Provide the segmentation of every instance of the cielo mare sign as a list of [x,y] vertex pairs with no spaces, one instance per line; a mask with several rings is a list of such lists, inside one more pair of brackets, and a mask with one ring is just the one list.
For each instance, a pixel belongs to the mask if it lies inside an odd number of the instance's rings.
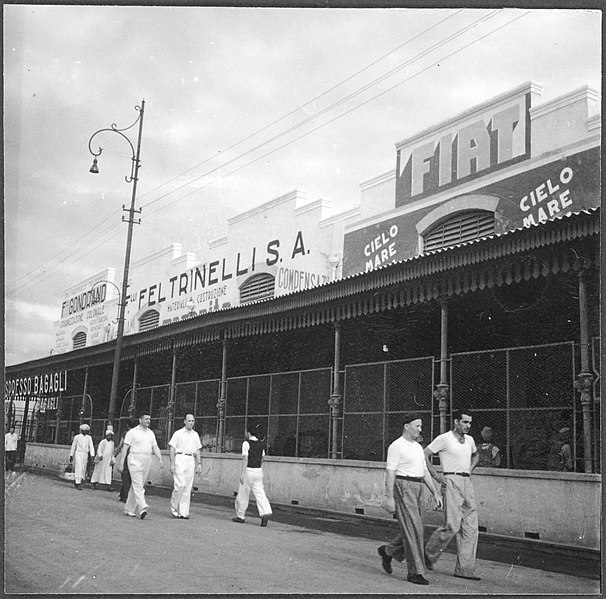
[[530,111],[531,97],[530,84],[517,90],[514,94],[499,98],[489,104],[476,108],[449,122],[397,144],[396,177],[396,208],[509,165],[530,156]]

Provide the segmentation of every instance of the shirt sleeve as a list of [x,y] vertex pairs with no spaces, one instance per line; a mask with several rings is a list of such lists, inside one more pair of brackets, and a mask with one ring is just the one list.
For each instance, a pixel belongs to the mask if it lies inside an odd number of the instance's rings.
[[244,441],[242,447],[242,455],[244,456],[248,456],[249,454],[250,444],[247,442],[249,441]]
[[200,439],[199,434],[196,433],[196,450],[198,450],[202,448],[202,445]]
[[429,450],[436,454],[443,450],[445,446],[445,440],[443,436],[444,435],[440,435],[437,437],[427,446]]
[[470,435],[469,439],[470,437],[471,444],[472,454],[474,454],[477,452],[477,448],[475,442],[475,440]]
[[386,469],[396,471],[398,464],[398,460],[399,462],[396,446],[395,448],[393,444],[388,447],[386,465]]
[[178,443],[177,439],[178,437],[177,432],[174,432],[169,442],[169,446],[171,446],[176,449],[177,449]]

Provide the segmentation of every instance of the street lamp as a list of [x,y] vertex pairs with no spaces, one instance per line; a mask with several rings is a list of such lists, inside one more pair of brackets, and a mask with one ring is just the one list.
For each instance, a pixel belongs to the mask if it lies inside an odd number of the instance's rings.
[[[110,132],[117,133],[127,141],[131,149],[132,166],[130,176],[124,177],[127,183],[133,183],[131,203],[129,209],[122,207],[123,211],[128,212],[128,219],[122,218],[122,222],[128,222],[128,228],[122,285],[122,290],[119,300],[119,307],[118,328],[116,337],[108,415],[108,424],[112,424],[115,412],[124,329],[126,303],[127,305],[127,292],[133,229],[133,224],[140,224],[140,219],[135,221],[135,213],[141,214],[141,209],[136,210],[135,205],[138,176],[140,165],[140,152],[145,100],[141,101],[141,106],[135,106],[135,110],[139,112],[137,119],[130,126],[120,129],[113,123],[110,128],[100,129],[91,136],[88,143],[89,151],[94,157],[90,173],[99,174],[97,158],[101,155],[102,150],[100,146],[98,152],[93,151],[91,144],[94,137],[103,132]],[[131,140],[123,133],[139,123],[136,152]]]
[[[120,307],[121,290],[120,289],[115,283],[109,280],[99,280],[95,282],[94,282],[90,290],[91,291],[101,283],[108,283],[114,286],[116,289],[118,293],[118,297],[119,301],[118,306]],[[112,319],[112,322],[116,323],[119,321],[116,319]]]

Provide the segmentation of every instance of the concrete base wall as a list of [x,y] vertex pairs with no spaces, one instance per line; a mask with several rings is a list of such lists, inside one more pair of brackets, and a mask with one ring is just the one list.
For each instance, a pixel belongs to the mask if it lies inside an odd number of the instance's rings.
[[[530,538],[571,547],[600,550],[601,475],[507,470],[506,469],[476,469],[473,478],[481,531],[518,539]],[[270,503],[295,505],[386,519],[390,518],[382,508],[385,478],[384,463],[319,459],[268,457],[264,460],[265,486]],[[202,453],[202,474],[197,476],[194,484],[200,492],[234,497],[241,468],[241,456],[234,454],[218,454]],[[28,442],[24,465],[36,469],[61,474],[68,462],[69,447]],[[155,486],[172,487],[168,453],[163,451],[163,469],[153,457],[150,479]],[[427,524],[442,524],[443,513],[431,510],[428,493]],[[254,498],[249,509],[255,514]]]

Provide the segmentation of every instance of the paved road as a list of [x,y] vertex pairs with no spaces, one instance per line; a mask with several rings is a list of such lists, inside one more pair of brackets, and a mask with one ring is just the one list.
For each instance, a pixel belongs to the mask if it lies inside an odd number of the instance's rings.
[[59,478],[26,473],[8,475],[5,485],[5,589],[6,593],[113,594],[137,593],[230,594],[268,593],[333,594],[398,594],[405,593],[543,595],[594,595],[599,593],[599,580],[519,566],[515,564],[479,559],[477,569],[482,581],[470,582],[452,577],[455,559],[453,553],[445,553],[434,571],[427,574],[431,586],[423,587],[407,583],[405,566],[395,564],[392,576],[383,573],[376,552],[377,540],[333,531],[334,518],[327,516],[324,520],[329,530],[320,529],[322,518],[314,517],[315,527],[292,524],[279,509],[267,528],[260,528],[255,506],[251,504],[248,521],[243,525],[232,523],[231,500],[193,501],[190,520],[175,520],[169,515],[167,490],[156,490],[149,495],[150,514],[144,521],[126,517],[115,493],[87,488],[80,492]]

